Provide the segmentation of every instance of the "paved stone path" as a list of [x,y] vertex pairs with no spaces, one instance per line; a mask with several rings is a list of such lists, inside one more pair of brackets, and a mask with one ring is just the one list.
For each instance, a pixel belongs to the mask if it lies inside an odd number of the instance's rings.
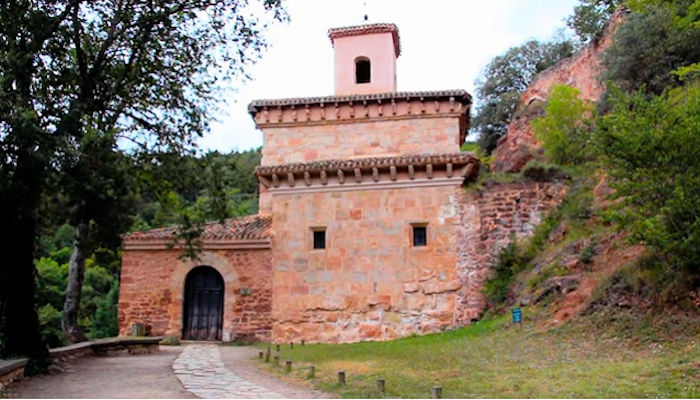
[[284,396],[243,379],[226,368],[222,359],[218,344],[201,344],[188,344],[173,364],[173,370],[185,389],[200,398],[283,398]]

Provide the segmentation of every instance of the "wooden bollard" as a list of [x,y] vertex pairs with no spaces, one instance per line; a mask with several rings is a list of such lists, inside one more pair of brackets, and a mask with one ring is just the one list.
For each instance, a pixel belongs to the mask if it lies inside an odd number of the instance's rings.
[[315,365],[314,367],[313,365],[308,367],[307,378],[307,379],[311,379],[315,378]]
[[305,340],[301,340],[301,345],[304,346],[305,344]]
[[274,359],[274,365],[279,365],[279,361],[280,359],[279,355],[275,355],[273,359]]
[[285,372],[289,373],[290,371],[291,373],[292,365],[292,360],[286,360],[285,363]]
[[293,349],[294,347],[294,343],[292,342],[290,342],[290,349]]
[[264,355],[264,353],[265,352],[261,351],[259,353],[259,359],[263,359]]
[[276,344],[276,351],[279,352],[280,350],[280,345],[278,344]]
[[377,389],[379,393],[385,393],[385,380],[383,379],[377,379]]
[[432,389],[432,398],[437,399],[443,398],[442,397],[442,388],[439,386],[434,386]]
[[265,357],[265,362],[270,362],[271,350],[271,346],[268,345],[266,350]]
[[345,371],[339,371],[338,374],[338,384],[341,385],[345,385],[345,381],[346,377],[345,375]]

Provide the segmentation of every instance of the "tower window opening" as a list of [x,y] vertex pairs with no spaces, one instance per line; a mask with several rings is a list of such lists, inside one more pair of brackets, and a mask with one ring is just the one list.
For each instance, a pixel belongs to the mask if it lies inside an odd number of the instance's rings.
[[356,83],[358,84],[365,83],[369,83],[371,79],[371,75],[370,60],[365,57],[360,57],[355,60],[355,65]]

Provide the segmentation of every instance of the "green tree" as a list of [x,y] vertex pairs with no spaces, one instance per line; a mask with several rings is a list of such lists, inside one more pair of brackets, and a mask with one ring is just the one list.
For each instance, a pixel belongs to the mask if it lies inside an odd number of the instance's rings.
[[612,185],[616,190],[615,196],[620,199],[617,211],[620,220],[632,233],[634,238],[655,250],[665,259],[674,271],[686,271],[697,275],[700,271],[700,169],[700,83],[696,82],[686,86],[666,91],[661,95],[650,98],[643,93],[627,95],[616,89],[611,99],[612,111],[597,122],[596,143],[602,158],[604,170],[610,175]]
[[532,40],[518,46],[512,47],[503,54],[494,58],[487,66],[476,83],[477,104],[476,113],[471,128],[480,135],[478,141],[480,147],[487,155],[495,148],[499,138],[506,134],[508,125],[513,115],[521,95],[527,88],[537,74],[553,65],[562,59],[573,55],[574,45],[569,40],[543,43]]
[[545,110],[545,116],[532,121],[532,125],[536,138],[541,142],[547,157],[553,162],[564,165],[571,164],[579,164],[589,159],[591,151],[590,144],[593,126],[594,106],[580,98],[580,90],[566,85],[553,85],[548,95]]
[[[21,0],[3,3],[0,15],[0,194],[0,210],[3,229],[0,235],[0,256],[4,260],[0,275],[0,356],[27,355],[32,359],[25,370],[29,373],[46,368],[47,350],[41,343],[38,318],[34,305],[34,271],[35,240],[39,230],[38,210],[51,172],[63,178],[70,169],[85,170],[90,164],[80,166],[81,160],[96,159],[87,154],[95,147],[117,149],[117,143],[130,143],[131,151],[166,150],[181,152],[192,147],[195,138],[206,132],[217,102],[231,78],[245,76],[246,66],[256,59],[264,47],[260,19],[253,16],[247,1],[222,0],[152,1]],[[82,245],[80,225],[91,227],[95,222],[83,197],[66,199],[75,206],[76,242]],[[285,19],[279,0],[263,0],[259,3],[273,19]],[[75,268],[71,290],[80,290],[80,268]]]
[[621,0],[580,0],[578,5],[574,8],[574,13],[566,19],[566,23],[576,34],[582,43],[587,43],[597,40],[607,25],[613,12],[624,2]]
[[643,87],[650,94],[661,94],[666,88],[678,86],[682,83],[680,77],[674,71],[683,71],[695,65],[700,61],[700,27],[697,22],[700,5],[687,1],[649,2],[636,2],[632,13],[624,24],[617,29],[613,38],[613,44],[604,52],[603,61],[605,70],[601,77],[630,94]]
[[[68,278],[62,316],[62,328],[67,339],[72,343],[82,341],[87,338],[78,323],[83,292],[83,281],[88,257],[99,247],[118,248],[121,240],[119,235],[129,229],[132,223],[133,191],[134,181],[130,172],[129,159],[120,152],[113,149],[115,141],[113,135],[99,134],[88,130],[82,138],[81,147],[72,153],[67,151],[62,160],[63,170],[60,179],[62,191],[68,200],[69,214],[69,222],[76,227],[69,261]],[[103,292],[109,291],[108,286]]]

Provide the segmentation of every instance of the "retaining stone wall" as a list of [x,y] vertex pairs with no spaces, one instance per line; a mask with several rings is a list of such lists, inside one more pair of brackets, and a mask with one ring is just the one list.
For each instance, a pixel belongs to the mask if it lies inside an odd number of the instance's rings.
[[530,236],[549,210],[560,203],[566,192],[566,186],[558,183],[532,183],[521,183],[491,184],[481,190],[475,191],[466,189],[462,194],[460,212],[460,220],[457,243],[457,272],[463,282],[463,286],[459,293],[459,312],[458,321],[462,324],[467,324],[474,319],[478,319],[486,306],[486,300],[482,293],[484,283],[489,276],[492,267],[497,260],[499,252],[514,238],[519,239]]

